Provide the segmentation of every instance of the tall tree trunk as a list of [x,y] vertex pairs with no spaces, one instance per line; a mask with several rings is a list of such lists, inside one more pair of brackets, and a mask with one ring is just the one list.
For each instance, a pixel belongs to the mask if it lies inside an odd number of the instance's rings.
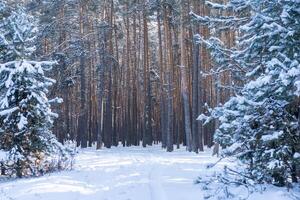
[[144,36],[144,85],[145,105],[145,115],[144,120],[145,120],[143,140],[143,147],[146,147],[147,144],[152,146],[152,107],[151,103],[152,99],[151,94],[150,70],[149,57],[148,36],[148,23],[146,13],[146,11],[144,11],[143,18],[143,26],[144,26],[143,30]]
[[187,85],[188,83],[186,75],[187,63],[187,58],[186,49],[185,38],[184,17],[185,14],[186,2],[183,0],[181,2],[181,53],[181,92],[183,104],[184,114],[184,123],[186,139],[186,143],[187,149],[188,151],[192,151],[192,135],[191,131],[190,112],[190,107],[189,102],[190,104],[189,98],[188,89]]
[[84,30],[84,14],[83,5],[80,4],[80,28],[81,46],[80,63],[80,70],[81,74],[80,79],[80,98],[81,102],[80,107],[80,112],[78,122],[78,135],[80,138],[80,143],[82,148],[86,148],[87,146],[87,119],[86,100],[86,82],[85,77],[86,79],[85,68],[85,63],[84,44],[83,40]]
[[166,126],[167,126],[166,130],[167,134],[167,142],[166,140],[167,146],[167,151],[169,152],[173,151],[174,138],[173,137],[173,87],[172,89],[173,83],[173,76],[172,78],[173,70],[173,60],[172,41],[172,37],[170,25],[170,18],[171,12],[169,6],[170,5],[165,5],[164,8],[164,18],[165,38],[166,43],[167,59],[167,70],[166,79],[168,84],[167,93],[167,121]]
[[158,34],[159,44],[158,48],[159,54],[159,61],[158,59],[160,70],[160,125],[161,137],[162,147],[165,148],[166,148],[166,124],[165,126],[166,120],[166,114],[165,116],[166,110],[165,98],[164,83],[164,64],[163,60],[164,60],[163,56],[162,35],[160,14],[160,10],[159,8],[157,12]]
[[195,42],[193,44],[193,64],[192,83],[192,124],[193,144],[193,151],[197,153],[198,153],[199,149],[199,142],[198,121],[196,120],[198,115],[199,115],[199,112],[198,107],[199,109],[198,100],[198,84],[199,80],[198,79],[199,59],[199,52],[200,54],[199,48],[199,44]]

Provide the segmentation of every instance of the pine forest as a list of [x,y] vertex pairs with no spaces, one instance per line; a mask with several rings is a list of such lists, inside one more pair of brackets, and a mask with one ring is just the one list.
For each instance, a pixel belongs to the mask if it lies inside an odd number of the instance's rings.
[[0,0],[0,200],[86,200],[247,200],[260,200],[270,198],[274,200],[300,200],[300,0]]

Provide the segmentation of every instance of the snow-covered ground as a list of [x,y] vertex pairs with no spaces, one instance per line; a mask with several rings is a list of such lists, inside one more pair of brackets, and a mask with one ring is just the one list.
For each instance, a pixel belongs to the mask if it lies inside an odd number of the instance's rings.
[[[195,179],[199,176],[207,173],[206,167],[208,163],[216,161],[216,158],[212,158],[209,150],[198,155],[186,152],[183,148],[171,153],[166,152],[157,146],[147,148],[135,147],[125,148],[121,147],[96,151],[91,149],[81,151],[76,158],[76,163],[73,171],[62,172],[53,174],[38,178],[24,179],[5,182],[0,183],[0,200],[203,200],[203,193],[200,186],[194,184]],[[270,188],[265,194],[254,194],[249,200],[269,199],[276,200],[284,200],[291,199],[291,195],[283,189]],[[219,167],[221,169],[222,163]]]

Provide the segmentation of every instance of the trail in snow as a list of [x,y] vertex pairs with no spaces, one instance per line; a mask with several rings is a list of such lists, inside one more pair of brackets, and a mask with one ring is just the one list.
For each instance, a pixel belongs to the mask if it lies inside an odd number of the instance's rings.
[[199,186],[192,184],[204,167],[211,159],[208,153],[199,155],[188,153],[183,149],[169,154],[157,146],[145,148],[136,147],[104,149],[97,151],[89,149],[81,151],[77,157],[74,171],[56,173],[37,178],[19,180],[4,183],[0,183],[0,194],[2,190],[2,200],[7,200],[10,198],[16,200],[57,200],[61,199],[66,200],[166,200],[170,199],[175,200],[197,200],[201,199],[201,190]]
[[[212,158],[210,152],[196,154],[185,152],[184,148],[171,153],[166,152],[157,146],[147,148],[135,147],[125,148],[121,147],[96,151],[91,149],[81,151],[77,156],[74,171],[55,173],[38,178],[24,179],[0,183],[0,200],[103,200],[202,200],[203,198],[200,186],[193,183],[197,176],[207,173],[206,169],[206,165],[216,160],[216,158]],[[272,200],[282,200],[281,196],[278,192],[274,198],[273,194]],[[251,199],[256,200],[263,196],[258,195]]]

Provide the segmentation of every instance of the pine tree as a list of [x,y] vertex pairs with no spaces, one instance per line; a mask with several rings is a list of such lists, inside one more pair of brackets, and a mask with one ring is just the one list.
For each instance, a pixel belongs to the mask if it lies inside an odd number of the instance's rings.
[[[224,149],[222,153],[224,157],[236,157],[247,168],[237,173],[245,178],[254,180],[259,183],[270,183],[280,186],[290,186],[290,182],[298,182],[297,172],[300,161],[300,138],[298,116],[297,99],[299,95],[300,57],[299,53],[300,31],[300,2],[293,0],[276,1],[266,0],[255,1],[237,0],[231,0],[227,5],[209,4],[218,9],[228,9],[238,12],[246,9],[250,15],[237,18],[233,17],[230,25],[241,33],[236,48],[229,49],[232,54],[230,60],[246,71],[247,82],[239,94],[220,107],[211,110],[211,117],[220,120],[220,126],[215,133],[215,141],[219,142]],[[215,22],[218,20],[205,18],[207,22]],[[229,18],[225,18],[223,24],[227,24]]]
[[52,170],[68,167],[68,159],[69,153],[56,139],[51,130],[54,118],[58,116],[51,111],[50,103],[55,102],[60,102],[61,99],[48,100],[47,95],[49,87],[55,83],[55,80],[46,77],[44,73],[50,70],[55,63],[50,61],[34,61],[35,44],[35,40],[37,32],[33,17],[29,16],[21,6],[14,10],[6,5],[9,15],[1,20],[0,29],[0,47],[1,51],[0,58],[0,76],[1,80],[0,89],[0,123],[1,127],[0,140],[0,149],[4,150],[9,152],[9,159],[5,164],[6,175],[21,177],[26,176],[37,176]]

